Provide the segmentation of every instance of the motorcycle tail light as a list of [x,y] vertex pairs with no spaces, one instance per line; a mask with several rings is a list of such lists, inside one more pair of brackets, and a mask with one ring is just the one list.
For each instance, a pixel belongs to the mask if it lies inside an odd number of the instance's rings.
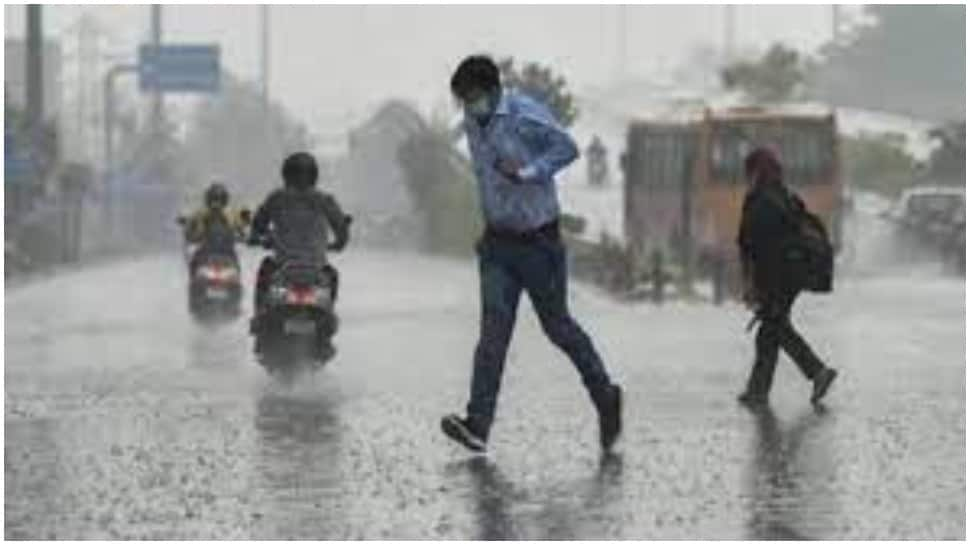
[[198,275],[204,279],[216,282],[228,282],[237,279],[239,274],[238,270],[234,267],[224,267],[209,265],[199,267]]
[[286,303],[291,305],[306,306],[311,306],[320,304],[323,296],[323,290],[319,288],[314,287],[312,288],[288,288],[286,291]]

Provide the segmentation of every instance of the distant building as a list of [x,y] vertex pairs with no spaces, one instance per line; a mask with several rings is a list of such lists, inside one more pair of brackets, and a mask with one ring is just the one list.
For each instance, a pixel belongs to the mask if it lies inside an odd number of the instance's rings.
[[404,174],[398,162],[398,149],[406,139],[427,129],[426,124],[418,113],[405,104],[393,101],[382,106],[373,117],[351,131],[349,138],[348,171],[347,182],[351,185],[347,188],[348,198],[359,201],[358,206],[371,211],[405,215],[413,215],[415,207],[404,180]]
[[347,144],[347,155],[338,162],[335,175],[335,190],[343,205],[357,214],[365,238],[382,239],[389,232],[415,240],[421,224],[414,199],[406,183],[405,174],[398,161],[398,149],[408,138],[427,130],[427,125],[418,112],[406,104],[398,101],[390,101],[385,104],[370,118],[350,131]]

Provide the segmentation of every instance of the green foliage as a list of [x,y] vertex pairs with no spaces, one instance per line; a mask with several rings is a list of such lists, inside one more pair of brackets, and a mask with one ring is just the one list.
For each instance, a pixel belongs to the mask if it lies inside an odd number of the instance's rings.
[[901,190],[912,185],[918,176],[919,164],[904,148],[904,136],[894,133],[868,134],[856,137],[842,137],[841,142],[842,163],[844,170],[844,179],[855,188],[874,191],[893,198],[897,196]]
[[840,105],[900,112],[918,117],[941,119],[963,117],[965,101],[965,5],[869,5],[864,9],[875,24],[859,27],[854,34],[836,44],[829,44],[821,49],[822,58],[812,78],[813,94]]
[[406,181],[418,207],[418,211],[425,219],[427,251],[438,254],[453,255],[470,255],[482,227],[481,214],[476,203],[475,182],[469,162],[456,153],[447,127],[438,126],[410,137],[400,146],[398,153],[399,163],[404,171]]
[[966,145],[965,122],[946,124],[930,131],[930,136],[936,140],[939,146],[934,150],[929,159],[927,167],[927,176],[937,182],[964,184],[966,177],[965,163],[966,159],[965,149]]
[[579,113],[573,94],[569,91],[567,81],[564,76],[555,74],[550,67],[546,67],[534,62],[528,63],[521,67],[517,67],[513,58],[509,57],[501,60],[498,64],[504,86],[526,94],[547,105],[560,123],[566,127],[571,126],[578,117]]
[[266,105],[256,88],[224,73],[221,93],[201,105],[190,125],[184,148],[189,196],[195,196],[216,176],[221,177],[229,186],[234,195],[255,200],[262,198],[267,191],[281,183],[279,169],[282,161],[288,153],[309,149],[310,143],[305,128],[294,120],[277,104]]
[[[34,185],[34,189],[39,189],[43,184],[53,173],[61,159],[59,136],[57,126],[53,120],[43,123],[37,136],[31,133],[26,114],[24,110],[13,105],[5,103],[5,132],[10,133],[15,145],[20,149],[31,153],[38,169],[35,173],[36,178],[39,182]],[[36,137],[36,145],[33,141]]]
[[721,72],[722,83],[725,89],[742,91],[748,99],[756,103],[782,102],[792,98],[805,80],[805,63],[796,50],[788,48],[777,42],[760,59],[753,61],[741,61],[727,67]]

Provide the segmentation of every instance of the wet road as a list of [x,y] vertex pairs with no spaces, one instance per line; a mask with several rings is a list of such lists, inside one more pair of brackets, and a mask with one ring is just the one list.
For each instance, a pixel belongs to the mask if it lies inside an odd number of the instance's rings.
[[965,282],[920,271],[843,280],[837,298],[804,297],[794,318],[822,354],[843,372],[824,412],[808,407],[808,386],[784,358],[777,373],[772,410],[752,414],[733,401],[747,374],[751,348],[742,308],[701,305],[623,306],[580,286],[572,291],[573,307],[628,393],[626,432],[615,457],[599,458],[594,416],[573,369],[544,338],[525,300],[510,355],[490,456],[471,458],[443,438],[436,427],[442,413],[463,408],[477,326],[476,276],[470,264],[359,252],[338,259],[343,275],[340,353],[323,372],[289,392],[273,385],[251,358],[245,320],[215,328],[194,324],[185,311],[182,266],[176,257],[159,257],[97,267],[7,290],[5,305],[5,538],[366,538],[559,539],[582,538],[963,538],[965,534]]

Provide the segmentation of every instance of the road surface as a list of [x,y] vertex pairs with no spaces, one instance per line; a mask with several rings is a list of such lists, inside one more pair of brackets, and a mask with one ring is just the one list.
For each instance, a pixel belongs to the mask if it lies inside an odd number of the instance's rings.
[[[5,537],[9,539],[184,539],[409,539],[637,539],[682,538],[963,539],[965,531],[965,281],[918,269],[841,279],[836,297],[803,297],[794,320],[822,355],[842,373],[823,412],[808,407],[809,386],[783,356],[769,412],[751,413],[733,401],[746,378],[752,349],[743,308],[681,303],[661,306],[616,304],[587,287],[574,286],[571,304],[627,392],[625,434],[614,457],[600,459],[594,415],[572,366],[543,337],[527,299],[522,304],[488,457],[471,457],[439,434],[440,416],[464,408],[478,318],[476,278],[472,263],[355,251],[336,259],[342,273],[340,353],[324,371],[289,392],[273,384],[253,361],[245,319],[214,328],[192,322],[185,309],[184,267],[175,255],[147,258],[83,269],[5,291]],[[246,256],[246,279],[254,275],[255,256]]]

